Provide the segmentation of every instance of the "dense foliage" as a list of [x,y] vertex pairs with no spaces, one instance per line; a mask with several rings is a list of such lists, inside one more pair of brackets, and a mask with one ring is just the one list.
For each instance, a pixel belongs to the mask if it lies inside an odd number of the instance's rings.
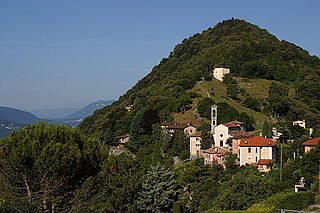
[[[144,78],[112,105],[97,111],[82,122],[79,129],[74,130],[70,127],[38,124],[14,133],[6,139],[0,141],[0,183],[0,210],[34,212],[46,210],[101,212],[130,212],[149,211],[167,212],[172,211],[202,212],[209,209],[216,210],[243,210],[283,190],[291,189],[301,176],[305,177],[308,189],[314,190],[319,159],[319,147],[308,154],[303,155],[301,143],[309,137],[307,130],[300,127],[292,126],[292,121],[306,119],[308,127],[314,127],[313,136],[320,134],[319,109],[319,91],[320,60],[306,51],[286,41],[280,41],[274,36],[256,26],[242,20],[232,19],[217,24],[216,26],[184,40]],[[214,66],[226,66],[231,68],[231,74],[225,77],[226,96],[215,102],[218,107],[218,123],[224,123],[234,120],[244,121],[246,130],[251,131],[256,127],[254,118],[230,103],[236,103],[250,109],[255,113],[265,113],[264,117],[271,116],[270,123],[265,123],[263,134],[269,137],[273,126],[283,133],[281,137],[284,163],[282,183],[279,179],[279,170],[274,170],[269,174],[262,174],[250,165],[240,167],[236,166],[235,156],[231,154],[226,157],[225,167],[216,164],[212,167],[203,165],[203,158],[189,162],[189,139],[180,130],[173,134],[166,133],[160,126],[160,122],[173,121],[174,113],[183,114],[194,106],[193,100],[200,100],[197,108],[200,115],[201,125],[197,130],[202,132],[202,149],[210,147],[212,140],[208,132],[211,126],[206,122],[210,117],[210,107],[214,102],[209,98],[201,99],[195,91],[196,85],[203,80],[210,81]],[[240,77],[251,78],[265,78],[271,81],[265,100],[249,95],[232,77]],[[130,133],[130,142],[124,149],[120,148],[115,155],[108,154],[107,147],[119,144],[117,136]]]
[[99,146],[99,141],[85,136],[79,130],[75,130],[70,127],[63,126],[47,125],[43,122],[35,125],[29,125],[23,129],[13,133],[7,138],[2,140],[1,144],[3,148],[0,157],[0,197],[3,198],[11,211],[28,211],[28,209],[47,210],[71,209],[74,206],[79,205],[83,201],[77,198],[77,194],[82,184],[85,180],[99,171],[100,163],[103,160],[102,155],[103,147]]

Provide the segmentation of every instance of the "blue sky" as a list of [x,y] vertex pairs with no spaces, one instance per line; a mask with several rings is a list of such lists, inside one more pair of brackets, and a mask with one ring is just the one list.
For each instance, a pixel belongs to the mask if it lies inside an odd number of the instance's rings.
[[280,39],[284,39],[304,48],[314,55],[320,56],[320,1],[315,0],[295,1],[284,0],[280,1],[272,0],[267,1],[245,0],[224,1],[202,0],[164,0],[160,1],[152,0],[103,1],[99,0],[84,1],[80,0],[27,0],[0,0],[0,105],[27,110],[36,109],[45,109],[65,107],[81,107],[93,101],[100,99],[107,100],[116,99],[135,84],[140,79],[150,72],[153,66],[157,64],[172,51],[175,45],[181,42],[185,38],[215,25],[222,20],[233,17],[243,19],[266,29]]

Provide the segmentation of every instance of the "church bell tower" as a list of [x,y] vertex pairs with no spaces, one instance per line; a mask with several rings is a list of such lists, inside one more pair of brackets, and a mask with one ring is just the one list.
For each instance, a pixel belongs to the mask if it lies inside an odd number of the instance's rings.
[[217,125],[218,119],[217,121],[218,116],[217,113],[218,113],[217,109],[218,107],[217,105],[213,105],[212,107],[211,105],[211,133],[213,136],[215,128]]

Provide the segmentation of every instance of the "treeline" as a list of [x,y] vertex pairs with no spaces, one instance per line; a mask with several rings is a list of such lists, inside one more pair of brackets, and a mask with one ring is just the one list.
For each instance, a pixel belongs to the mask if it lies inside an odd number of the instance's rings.
[[285,197],[289,196],[293,199],[299,199],[290,194],[283,194],[283,191],[290,192],[298,179],[303,175],[311,192],[306,203],[297,202],[293,206],[297,209],[301,209],[314,202],[309,199],[317,189],[318,163],[320,159],[320,146],[298,159],[284,162],[283,181],[279,182],[279,171],[274,170],[269,174],[262,175],[257,169],[249,165],[240,167],[235,166],[235,156],[231,154],[227,155],[225,166],[217,165],[213,167],[203,165],[203,158],[188,162],[174,162],[173,157],[177,155],[182,159],[189,157],[182,154],[184,150],[190,151],[185,136],[181,133],[170,139],[165,134],[158,125],[153,125],[152,136],[144,135],[141,144],[135,153],[126,152],[119,155],[109,155],[108,150],[109,146],[101,144],[96,139],[88,137],[70,127],[49,125],[39,123],[13,133],[7,138],[0,141],[0,212],[115,212],[171,212],[175,210],[191,212],[202,212],[209,209],[220,210],[240,210],[247,209],[273,195],[277,195],[277,200],[285,203]]

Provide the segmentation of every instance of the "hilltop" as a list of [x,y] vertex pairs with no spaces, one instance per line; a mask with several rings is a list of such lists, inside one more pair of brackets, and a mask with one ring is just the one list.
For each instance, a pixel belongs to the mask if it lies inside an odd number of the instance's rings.
[[[307,51],[287,41],[280,41],[266,30],[242,20],[230,19],[219,23],[215,26],[184,40],[173,49],[168,58],[163,58],[160,63],[153,68],[151,72],[128,91],[109,107],[98,110],[91,116],[84,120],[80,126],[85,133],[96,136],[109,143],[113,141],[114,137],[128,131],[132,119],[140,109],[156,109],[161,121],[171,121],[178,113],[192,115],[189,109],[194,109],[200,96],[195,91],[199,87],[197,83],[211,76],[213,68],[217,66],[225,66],[230,68],[233,77],[243,77],[267,85],[258,92],[240,82],[248,94],[260,99],[263,106],[261,112],[254,112],[245,107],[242,99],[235,101],[224,95],[226,85],[211,80],[200,83],[205,87],[210,88],[217,94],[211,97],[216,102],[226,102],[239,111],[244,111],[253,116],[258,123],[255,128],[260,128],[262,121],[271,115],[279,117],[286,117],[290,120],[295,119],[305,119],[309,126],[319,126],[319,115],[320,92],[320,61],[318,57],[309,55]],[[270,82],[277,82],[281,86],[290,88],[290,94],[276,98],[282,105],[276,105],[268,98]],[[123,107],[133,105],[131,112],[127,114]],[[225,97],[222,101],[221,97]]]
[[32,113],[16,109],[13,108],[0,106],[0,119],[22,124],[28,124],[35,123],[41,120],[33,114]]

